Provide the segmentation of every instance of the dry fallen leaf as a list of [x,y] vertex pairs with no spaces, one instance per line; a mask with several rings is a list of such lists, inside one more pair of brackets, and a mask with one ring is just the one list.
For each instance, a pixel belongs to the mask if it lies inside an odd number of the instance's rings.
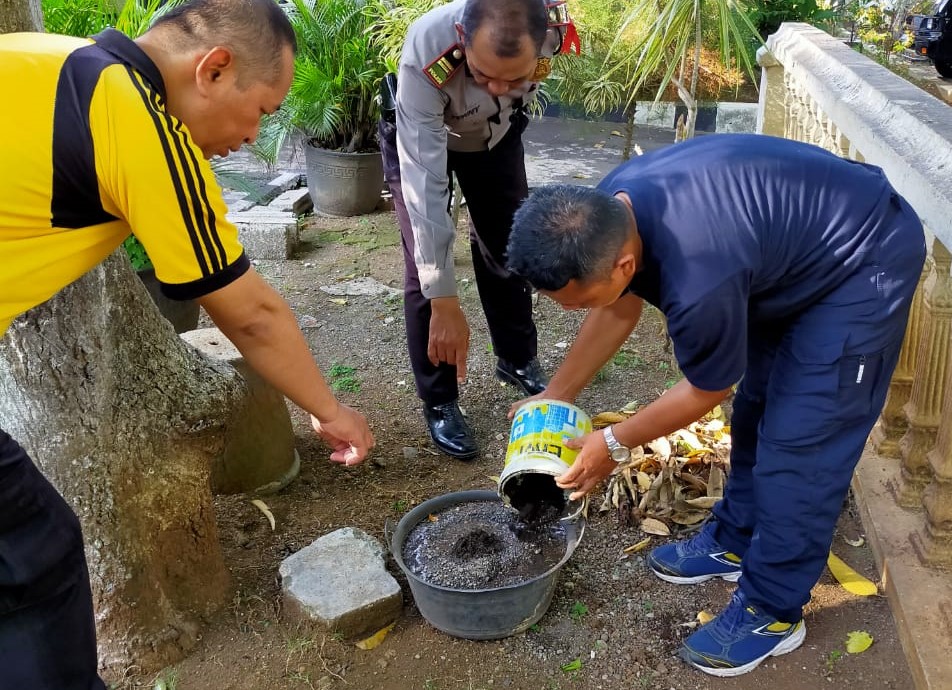
[[861,547],[865,543],[865,539],[861,536],[857,537],[855,540],[845,536],[843,538],[845,542],[854,547]]
[[626,420],[628,416],[615,412],[602,412],[595,415],[592,419],[592,424],[595,429],[606,427],[613,424],[622,422]]
[[632,545],[627,547],[623,549],[623,552],[627,554],[638,553],[649,545],[651,541],[651,537],[650,536]]
[[357,647],[362,650],[371,650],[379,646],[396,624],[391,622],[391,624],[383,628],[373,635],[356,643]]
[[841,585],[845,589],[849,592],[861,596],[868,596],[877,594],[877,585],[857,572],[830,551],[828,557],[828,567],[835,578]]
[[707,610],[702,610],[698,612],[696,617],[697,621],[702,625],[704,625],[713,620],[715,616]]
[[846,641],[846,651],[851,654],[858,654],[867,650],[873,644],[873,638],[867,631],[850,631]]
[[259,499],[255,499],[250,502],[257,507],[265,516],[268,520],[272,531],[274,531],[276,526],[275,517],[265,502]]
[[643,519],[640,526],[642,531],[648,534],[663,536],[670,536],[670,530],[667,525],[655,518],[648,517]]
[[331,298],[329,301],[333,303],[338,305],[343,306],[347,305],[347,300],[343,298]]
[[429,522],[435,522],[439,519],[437,515],[433,514],[428,514],[427,518]]

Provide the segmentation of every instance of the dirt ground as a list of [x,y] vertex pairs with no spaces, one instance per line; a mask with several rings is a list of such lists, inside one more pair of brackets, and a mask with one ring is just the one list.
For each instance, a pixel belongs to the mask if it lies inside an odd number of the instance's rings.
[[[737,679],[712,679],[684,665],[674,654],[701,609],[716,612],[728,601],[731,585],[719,581],[686,588],[664,583],[648,572],[641,554],[626,558],[621,550],[645,537],[636,527],[621,527],[615,514],[593,512],[580,547],[561,572],[551,608],[530,631],[500,641],[478,642],[454,639],[430,627],[416,609],[405,578],[390,561],[391,569],[404,591],[405,610],[391,633],[378,648],[365,652],[327,632],[291,624],[283,620],[278,569],[281,560],[337,527],[357,526],[384,542],[384,526],[424,500],[455,490],[495,487],[491,477],[501,471],[509,425],[505,413],[519,395],[493,378],[494,360],[472,277],[467,244],[461,238],[456,251],[462,298],[473,330],[469,378],[460,399],[477,431],[483,454],[468,464],[437,454],[425,432],[405,351],[401,298],[328,296],[318,287],[356,276],[367,276],[399,288],[402,268],[398,234],[391,214],[383,213],[355,220],[309,219],[303,231],[304,245],[291,262],[258,262],[258,269],[289,299],[324,372],[354,370],[336,377],[341,398],[367,413],[378,440],[373,457],[361,466],[346,469],[327,461],[328,450],[310,434],[304,413],[292,410],[302,462],[300,476],[282,492],[264,498],[276,517],[275,531],[245,496],[222,496],[216,500],[221,537],[234,582],[234,598],[212,619],[191,656],[157,676],[128,682],[128,686],[173,690],[384,690],[586,690],[724,688],[767,688],[785,690],[831,686],[869,689],[913,687],[885,598],[851,596],[824,574],[805,613],[809,634],[802,648]],[[658,314],[650,310],[624,348],[629,355],[612,362],[577,402],[590,413],[616,409],[632,401],[649,402],[676,378],[669,354],[663,350]],[[583,315],[563,312],[553,303],[540,298],[535,312],[540,334],[540,359],[550,371],[558,365]],[[845,506],[833,550],[868,577],[875,577],[870,550],[845,543],[863,532],[854,510]],[[844,653],[846,636],[852,630],[868,631],[876,641],[867,652],[855,656]]]

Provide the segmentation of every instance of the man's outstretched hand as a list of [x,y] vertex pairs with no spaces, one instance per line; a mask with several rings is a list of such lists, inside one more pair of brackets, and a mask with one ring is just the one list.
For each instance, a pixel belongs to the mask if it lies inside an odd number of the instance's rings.
[[348,466],[358,464],[364,460],[369,452],[375,446],[375,440],[364,416],[349,406],[339,403],[334,417],[323,421],[312,415],[311,419],[314,430],[320,436],[331,446],[333,450],[330,456],[331,461],[341,463]]

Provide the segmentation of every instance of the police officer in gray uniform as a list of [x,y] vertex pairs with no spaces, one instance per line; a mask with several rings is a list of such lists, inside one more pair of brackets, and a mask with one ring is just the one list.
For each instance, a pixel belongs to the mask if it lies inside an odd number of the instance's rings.
[[450,175],[455,175],[466,198],[472,223],[470,237],[476,282],[497,358],[496,375],[531,395],[543,392],[548,381],[536,358],[537,336],[531,313],[531,290],[526,281],[506,271],[505,251],[515,211],[528,194],[521,134],[529,121],[524,108],[536,95],[539,81],[548,76],[553,55],[579,45],[563,1],[529,0],[458,0],[428,12],[409,28],[402,54],[394,94],[392,74],[385,80],[380,137],[386,177],[391,190],[402,235],[405,263],[405,315],[409,354],[429,433],[440,450],[463,461],[476,457],[478,450],[473,433],[460,410],[458,383],[465,379],[469,329],[458,300],[453,261],[454,228],[450,214]]

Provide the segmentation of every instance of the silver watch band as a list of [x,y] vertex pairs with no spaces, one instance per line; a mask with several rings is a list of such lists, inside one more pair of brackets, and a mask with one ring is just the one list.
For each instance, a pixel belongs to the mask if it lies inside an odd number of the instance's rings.
[[614,425],[609,425],[603,429],[603,434],[607,447],[610,452],[619,448],[623,448],[622,444],[615,438],[612,427]]

